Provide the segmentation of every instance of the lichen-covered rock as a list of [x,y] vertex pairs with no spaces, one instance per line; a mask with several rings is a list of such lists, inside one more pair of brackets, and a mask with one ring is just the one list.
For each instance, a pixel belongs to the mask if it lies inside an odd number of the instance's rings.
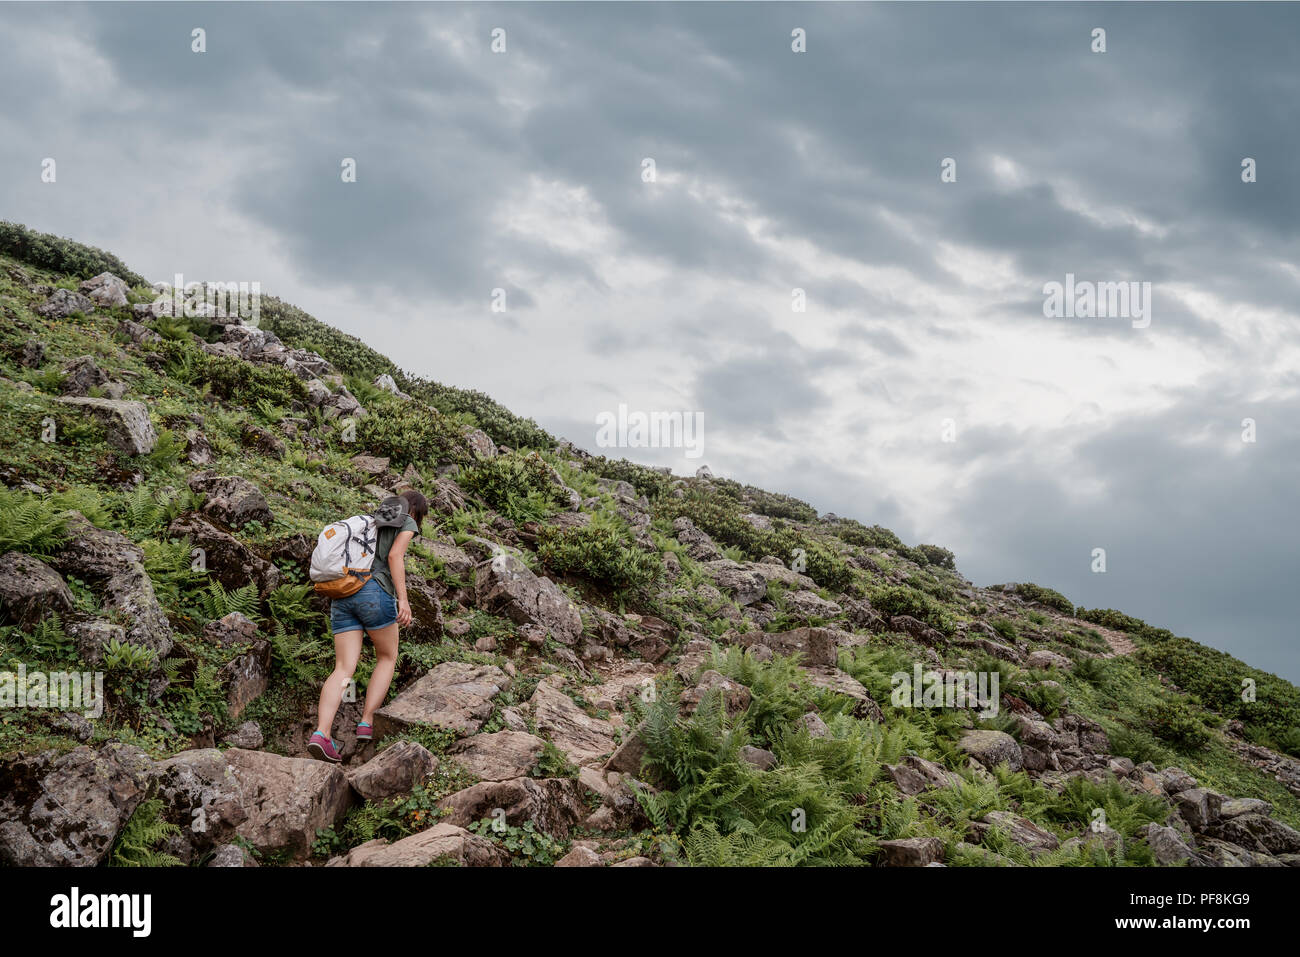
[[1019,744],[1012,736],[1001,731],[987,730],[967,730],[963,734],[958,744],[960,750],[968,754],[981,765],[991,770],[999,764],[1005,762],[1013,772],[1023,768],[1023,758]]
[[221,476],[205,472],[192,475],[187,482],[192,490],[205,496],[202,511],[234,528],[239,528],[253,520],[269,526],[273,520],[273,515],[261,490],[252,482],[237,476]]
[[74,603],[71,591],[59,574],[40,560],[12,550],[0,557],[0,613],[5,621],[29,629],[51,614],[65,614],[73,609]]
[[476,584],[476,602],[481,609],[507,617],[518,625],[534,625],[544,629],[559,643],[569,645],[576,643],[582,632],[582,620],[579,610],[557,585],[548,578],[536,576],[519,558],[504,552],[478,566]]
[[127,745],[111,744],[98,751],[82,745],[61,756],[50,752],[17,758],[0,765],[0,851],[0,864],[7,866],[97,866],[105,861],[119,832],[147,794],[150,759],[141,750]]
[[506,730],[489,734],[480,734],[461,740],[447,750],[448,756],[483,781],[501,781],[526,776],[531,773],[544,749],[545,742],[533,734]]
[[131,455],[145,455],[153,451],[157,441],[157,434],[150,420],[148,410],[143,402],[131,400],[69,396],[58,396],[55,401],[78,410],[96,419],[104,427],[107,441],[115,448]]

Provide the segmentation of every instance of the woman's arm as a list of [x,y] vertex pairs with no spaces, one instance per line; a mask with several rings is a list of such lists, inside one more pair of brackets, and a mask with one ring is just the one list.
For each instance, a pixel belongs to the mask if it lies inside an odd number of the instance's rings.
[[407,626],[411,623],[412,615],[407,596],[405,574],[405,552],[415,533],[410,531],[401,531],[396,537],[389,553],[388,559],[389,569],[393,582],[398,604],[398,624],[403,627]]

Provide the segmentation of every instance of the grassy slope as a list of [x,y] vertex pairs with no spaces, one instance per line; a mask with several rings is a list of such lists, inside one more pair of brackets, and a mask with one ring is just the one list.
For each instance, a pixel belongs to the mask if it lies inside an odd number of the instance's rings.
[[[388,453],[429,446],[442,451],[408,461],[428,480],[440,460],[457,457],[460,426],[480,426],[500,444],[540,450],[583,495],[596,497],[596,522],[610,534],[576,557],[560,549],[547,553],[552,564],[572,560],[565,586],[572,595],[610,608],[652,612],[681,627],[718,636],[733,625],[729,600],[703,597],[691,587],[707,580],[672,535],[672,518],[687,514],[739,559],[804,549],[823,596],[868,595],[878,607],[915,614],[951,635],[957,623],[978,619],[1079,660],[1108,649],[1094,623],[1042,604],[1029,604],[970,586],[934,547],[907,548],[885,529],[821,522],[808,504],[724,481],[681,483],[683,498],[670,495],[670,479],[629,463],[593,460],[580,472],[552,453],[554,438],[479,393],[451,389],[402,373],[389,360],[285,303],[263,303],[263,323],[291,345],[315,348],[341,370],[363,405],[401,420],[404,432],[364,434],[359,444],[342,444],[335,429],[292,407],[291,389],[274,376],[258,374],[223,399],[189,331],[158,324],[170,338],[159,346],[135,347],[116,328],[129,310],[47,322],[32,311],[43,299],[8,274],[18,260],[0,255],[0,375],[32,385],[31,393],[0,385],[0,479],[13,489],[32,482],[44,492],[8,491],[0,531],[9,544],[38,554],[55,546],[62,509],[77,508],[103,527],[118,528],[142,546],[157,590],[177,630],[179,669],[161,702],[146,702],[141,674],[124,662],[109,669],[114,708],[96,727],[94,740],[128,740],[160,756],[182,749],[207,720],[222,726],[225,705],[214,675],[223,660],[196,635],[205,622],[236,606],[261,617],[277,648],[272,688],[245,713],[262,724],[270,747],[312,708],[318,680],[331,657],[324,618],[306,599],[300,571],[286,564],[290,583],[267,603],[222,594],[186,570],[187,545],[167,539],[166,521],[185,508],[184,433],[200,415],[220,473],[246,475],[262,488],[276,517],[272,526],[241,529],[238,537],[259,551],[370,504],[350,457],[363,449]],[[1131,798],[1093,793],[1051,795],[1021,774],[990,783],[972,775],[961,793],[918,806],[883,783],[880,766],[909,750],[960,767],[951,745],[968,717],[888,707],[883,728],[849,716],[845,699],[810,688],[780,660],[761,666],[731,650],[713,664],[751,686],[755,700],[738,730],[702,713],[689,740],[666,733],[654,754],[698,771],[699,780],[663,771],[667,802],[652,834],[628,837],[632,845],[722,864],[782,860],[819,842],[791,841],[785,815],[792,802],[812,808],[813,832],[825,837],[814,860],[868,860],[874,838],[936,834],[955,847],[969,820],[992,808],[1015,808],[1066,836],[1079,833],[1098,802],[1130,833],[1152,812]],[[1229,751],[1220,726],[1235,716],[1259,742],[1296,751],[1297,688],[1217,652],[1127,620],[1139,653],[1065,674],[1025,672],[952,645],[943,651],[946,665],[1003,669],[1004,686],[1050,717],[1062,703],[1040,679],[1059,680],[1073,710],[1099,721],[1112,735],[1115,753],[1182,766],[1215,790],[1272,801],[1278,818],[1300,827],[1300,801]],[[131,386],[127,398],[145,399],[162,438],[154,455],[133,460],[110,449],[99,429],[54,403],[62,363],[85,354]],[[567,668],[547,655],[525,657],[509,623],[470,609],[450,608],[471,630],[461,639],[403,643],[399,683],[443,660],[517,661],[525,675],[503,704],[525,699],[540,672]],[[629,480],[653,500],[655,545],[677,553],[684,570],[675,590],[633,587],[615,594],[601,574],[637,556],[610,494],[593,476]],[[483,500],[452,516],[434,516],[437,537],[462,541],[468,532],[493,537],[491,509],[546,516],[549,510],[494,472],[477,484]],[[905,636],[886,634],[841,657],[841,665],[887,703],[890,675],[923,658]],[[0,661],[67,668],[76,654],[56,624],[31,631],[0,627]],[[0,754],[77,744],[43,712],[8,710],[0,720]],[[248,425],[274,431],[287,414],[307,422],[281,459],[258,454],[243,441]],[[773,749],[790,771],[757,779],[734,756],[742,740]],[[33,282],[69,288],[98,261],[88,254],[57,259],[45,246],[42,260],[84,264],[72,275],[21,263]],[[834,741],[817,743],[789,730],[811,699],[830,717]],[[363,810],[344,844],[392,829],[410,810]],[[368,385],[377,373],[390,372],[418,401],[405,408]],[[40,339],[48,353],[38,368],[22,368],[15,357],[28,339]],[[417,553],[412,573],[455,584],[436,560]],[[1259,704],[1237,707],[1233,698],[1243,676],[1258,680]],[[753,510],[776,518],[776,531],[760,534],[739,516]],[[476,636],[497,635],[502,650],[489,656],[470,651]],[[704,781],[726,784],[733,801],[702,797]],[[789,624],[781,591],[774,588],[775,630]],[[73,581],[82,610],[96,611],[93,591]],[[41,422],[57,421],[59,441],[41,442]],[[122,480],[136,470],[144,477],[138,488]],[[146,286],[136,287],[134,301],[153,298]],[[735,820],[735,806],[745,807],[747,826]],[[19,505],[36,517],[19,525]]]

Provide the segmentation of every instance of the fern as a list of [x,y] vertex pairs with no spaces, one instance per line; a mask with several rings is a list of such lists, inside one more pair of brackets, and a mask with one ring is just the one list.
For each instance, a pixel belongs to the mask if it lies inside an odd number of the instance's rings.
[[177,858],[158,849],[159,844],[169,837],[180,833],[180,827],[162,819],[161,814],[164,805],[160,799],[152,798],[142,802],[136,809],[118,837],[111,852],[109,866],[122,867],[153,867],[178,866],[182,863]]
[[225,588],[219,581],[213,580],[206,591],[199,593],[199,604],[204,615],[210,620],[220,619],[236,611],[255,623],[262,621],[258,592],[256,586],[251,582],[232,591]]
[[37,556],[48,555],[58,550],[67,537],[66,527],[68,516],[52,500],[14,489],[0,488],[0,553],[14,550]]

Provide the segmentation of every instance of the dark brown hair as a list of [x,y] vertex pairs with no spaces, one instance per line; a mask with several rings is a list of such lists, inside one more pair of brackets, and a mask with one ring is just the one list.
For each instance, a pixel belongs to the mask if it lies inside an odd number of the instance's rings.
[[407,503],[408,513],[415,521],[417,526],[421,526],[429,510],[429,502],[423,494],[413,489],[409,489],[402,492],[399,497]]

